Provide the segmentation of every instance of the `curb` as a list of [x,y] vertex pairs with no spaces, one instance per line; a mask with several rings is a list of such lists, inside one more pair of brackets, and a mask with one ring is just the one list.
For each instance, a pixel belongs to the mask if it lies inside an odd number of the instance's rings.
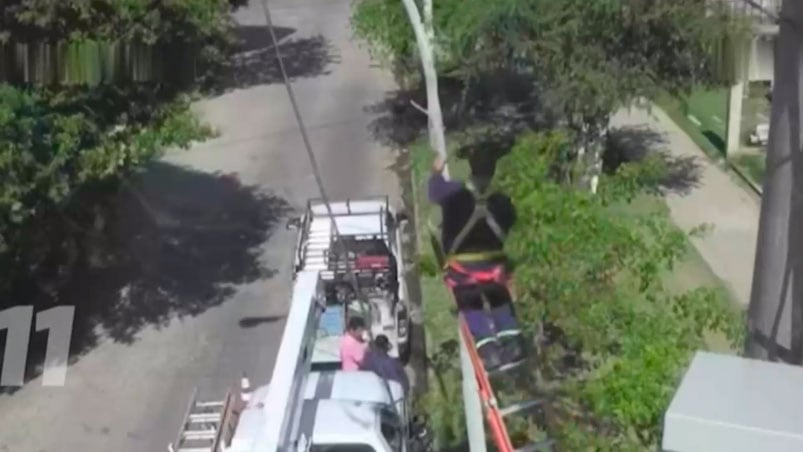
[[419,221],[418,192],[417,183],[417,177],[414,165],[412,161],[412,153],[408,148],[406,151],[410,158],[410,169],[411,177],[410,179],[413,215],[414,219],[414,228],[416,244],[415,243],[416,252],[421,253],[421,243]]
[[749,176],[745,172],[739,168],[727,158],[724,158],[725,162],[728,168],[736,173],[752,190],[756,194],[761,198],[763,195],[763,189]]

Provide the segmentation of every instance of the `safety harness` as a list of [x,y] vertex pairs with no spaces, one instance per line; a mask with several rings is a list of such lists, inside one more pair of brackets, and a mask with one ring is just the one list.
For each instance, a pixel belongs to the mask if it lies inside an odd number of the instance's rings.
[[501,250],[482,252],[456,253],[474,227],[481,221],[485,221],[493,233],[500,241],[504,241],[506,234],[489,211],[487,206],[488,196],[487,192],[480,193],[471,185],[467,184],[467,187],[474,197],[475,202],[473,212],[469,219],[457,235],[445,255],[441,256],[442,260],[441,265],[445,272],[444,279],[447,285],[452,288],[459,286],[493,282],[507,284],[507,274],[501,266],[495,266],[490,268],[475,265],[505,258],[506,254]]
[[[503,242],[506,237],[505,233],[488,209],[487,203],[489,196],[487,191],[480,193],[470,184],[465,184],[474,197],[475,203],[472,215],[457,235],[444,255],[443,244],[435,238],[434,229],[430,222],[432,244],[438,260],[444,272],[443,277],[445,283],[453,292],[456,287],[488,283],[500,283],[509,288],[509,275],[504,265],[495,265],[489,268],[476,265],[506,258],[506,254],[501,250],[482,252],[456,253],[474,227],[481,221],[485,221],[496,237]],[[474,345],[478,348],[487,343],[496,341],[498,337],[507,336],[514,336],[520,334],[520,330],[516,329],[496,331],[496,335],[482,338],[474,337]],[[484,304],[490,304],[483,292],[481,296]]]
[[496,258],[500,258],[505,256],[504,251],[494,251],[474,253],[455,253],[459,248],[473,229],[480,221],[484,220],[496,237],[502,242],[506,239],[506,234],[495,219],[488,210],[487,203],[489,195],[486,191],[479,193],[471,184],[467,184],[467,187],[474,197],[475,202],[472,214],[467,222],[456,236],[446,254],[448,261],[454,260],[462,262],[478,262]]

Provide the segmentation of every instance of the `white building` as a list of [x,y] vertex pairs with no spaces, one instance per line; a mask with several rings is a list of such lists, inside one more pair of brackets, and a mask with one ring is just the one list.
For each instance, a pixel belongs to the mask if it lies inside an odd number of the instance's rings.
[[726,142],[727,152],[737,151],[740,146],[742,107],[743,100],[746,93],[746,83],[764,81],[772,84],[774,77],[774,44],[779,28],[775,20],[780,12],[782,0],[730,0],[731,7],[736,11],[750,18],[752,23],[752,34],[742,49],[741,55],[737,55],[736,60],[744,63],[737,65],[736,83],[731,86],[728,105],[728,124]]

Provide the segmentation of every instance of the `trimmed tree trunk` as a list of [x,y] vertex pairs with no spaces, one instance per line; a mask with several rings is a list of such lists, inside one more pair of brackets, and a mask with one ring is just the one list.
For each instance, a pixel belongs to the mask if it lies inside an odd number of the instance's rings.
[[803,162],[801,152],[801,122],[800,109],[803,98],[801,90],[801,66],[803,62],[803,31],[803,3],[798,0],[787,0],[783,3],[774,64],[775,80],[773,91],[770,133],[768,147],[766,180],[764,184],[751,298],[748,312],[746,353],[749,357],[774,361],[779,359],[792,364],[803,364]]
[[[431,147],[439,156],[445,160],[447,156],[444,122],[438,92],[438,78],[435,64],[434,47],[433,9],[432,0],[424,0],[423,10],[424,14],[423,20],[414,0],[402,0],[415,35],[425,80],[427,97],[428,134]],[[444,175],[449,178],[448,168],[444,168]]]
[[589,168],[589,188],[592,194],[596,194],[598,189],[600,176],[603,168],[603,155],[605,148],[605,140],[608,130],[610,120],[606,118],[602,126],[593,130],[593,134],[589,142],[591,149]]

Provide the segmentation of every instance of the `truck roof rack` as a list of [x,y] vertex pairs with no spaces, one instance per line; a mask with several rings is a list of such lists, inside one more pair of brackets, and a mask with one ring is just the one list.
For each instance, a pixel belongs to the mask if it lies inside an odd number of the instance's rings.
[[[378,213],[380,209],[385,212],[389,211],[390,204],[388,195],[377,195],[373,196],[361,197],[355,200],[350,198],[343,200],[329,200],[332,213],[335,217],[340,216],[365,215],[370,215]],[[312,198],[308,200],[306,210],[309,218],[325,216],[329,217],[323,198]],[[379,203],[379,208],[375,205]],[[315,209],[315,207],[320,207],[320,209]]]

